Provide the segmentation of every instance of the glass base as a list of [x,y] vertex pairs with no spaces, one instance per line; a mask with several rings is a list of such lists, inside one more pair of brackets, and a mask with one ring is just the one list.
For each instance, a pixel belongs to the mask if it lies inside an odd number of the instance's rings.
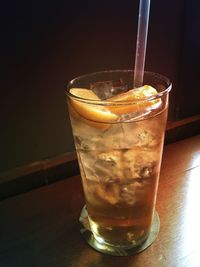
[[160,227],[160,222],[159,217],[157,212],[155,210],[152,224],[148,238],[139,246],[135,247],[128,248],[124,247],[114,246],[111,245],[98,242],[94,237],[93,233],[90,230],[88,219],[88,216],[86,207],[84,206],[81,212],[80,218],[79,220],[82,225],[80,231],[83,237],[88,244],[95,250],[104,254],[107,254],[115,256],[124,256],[133,255],[143,251],[147,248],[154,242],[158,235]]

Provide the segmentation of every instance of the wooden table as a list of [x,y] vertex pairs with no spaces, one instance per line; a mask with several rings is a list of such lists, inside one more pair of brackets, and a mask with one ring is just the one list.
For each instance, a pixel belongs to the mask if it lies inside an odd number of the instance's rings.
[[200,134],[193,137],[165,146],[157,202],[157,210],[160,216],[161,226],[158,238],[148,249],[141,253],[133,256],[123,257],[117,257],[104,255],[93,250],[86,244],[79,232],[79,225],[78,220],[81,209],[84,205],[84,201],[81,187],[80,176],[72,177],[56,183],[4,200],[0,202],[0,267],[33,267],[112,267],[116,266],[131,267],[200,267]]

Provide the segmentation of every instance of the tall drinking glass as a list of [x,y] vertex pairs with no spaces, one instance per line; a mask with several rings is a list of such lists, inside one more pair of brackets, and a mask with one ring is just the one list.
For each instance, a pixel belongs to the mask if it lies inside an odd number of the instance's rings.
[[116,251],[130,251],[143,245],[149,238],[155,216],[155,206],[159,177],[168,109],[168,96],[171,89],[171,82],[165,77],[156,73],[144,72],[144,87],[133,89],[134,72],[130,70],[112,70],[88,74],[76,78],[69,83],[66,92],[69,112],[80,170],[88,215],[89,224],[93,237],[93,247],[106,253],[114,255]]

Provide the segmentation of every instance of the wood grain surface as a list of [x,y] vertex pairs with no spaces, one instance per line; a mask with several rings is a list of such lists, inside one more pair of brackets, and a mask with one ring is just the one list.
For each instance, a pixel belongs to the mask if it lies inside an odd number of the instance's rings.
[[157,201],[157,210],[160,216],[161,226],[159,234],[156,240],[148,249],[137,255],[125,257],[117,257],[104,255],[93,250],[86,244],[79,232],[79,224],[78,220],[81,209],[84,205],[84,201],[81,184],[80,177],[76,176],[67,179],[2,201],[0,203],[0,266],[3,267],[66,267],[114,267],[118,266],[127,267],[200,267],[200,135],[192,137],[166,146],[165,145]]

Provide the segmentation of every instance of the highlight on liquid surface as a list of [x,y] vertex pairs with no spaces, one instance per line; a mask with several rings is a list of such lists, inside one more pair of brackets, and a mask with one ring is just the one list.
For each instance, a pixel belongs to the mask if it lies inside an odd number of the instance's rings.
[[[90,226],[95,237],[99,242],[103,242],[118,246],[130,247],[139,245],[146,239],[149,233],[155,204],[163,142],[167,113],[167,108],[162,102],[160,98],[149,101],[136,101],[134,106],[133,101],[156,94],[156,90],[148,85],[140,88],[116,95],[103,101],[114,101],[124,103],[120,105],[98,105],[91,103],[82,102],[75,99],[69,100],[69,108],[75,142],[87,207],[89,216]],[[73,88],[69,92],[76,96],[92,100],[100,101],[100,98],[92,91],[88,89]],[[130,105],[125,104],[126,101],[131,101]]]

